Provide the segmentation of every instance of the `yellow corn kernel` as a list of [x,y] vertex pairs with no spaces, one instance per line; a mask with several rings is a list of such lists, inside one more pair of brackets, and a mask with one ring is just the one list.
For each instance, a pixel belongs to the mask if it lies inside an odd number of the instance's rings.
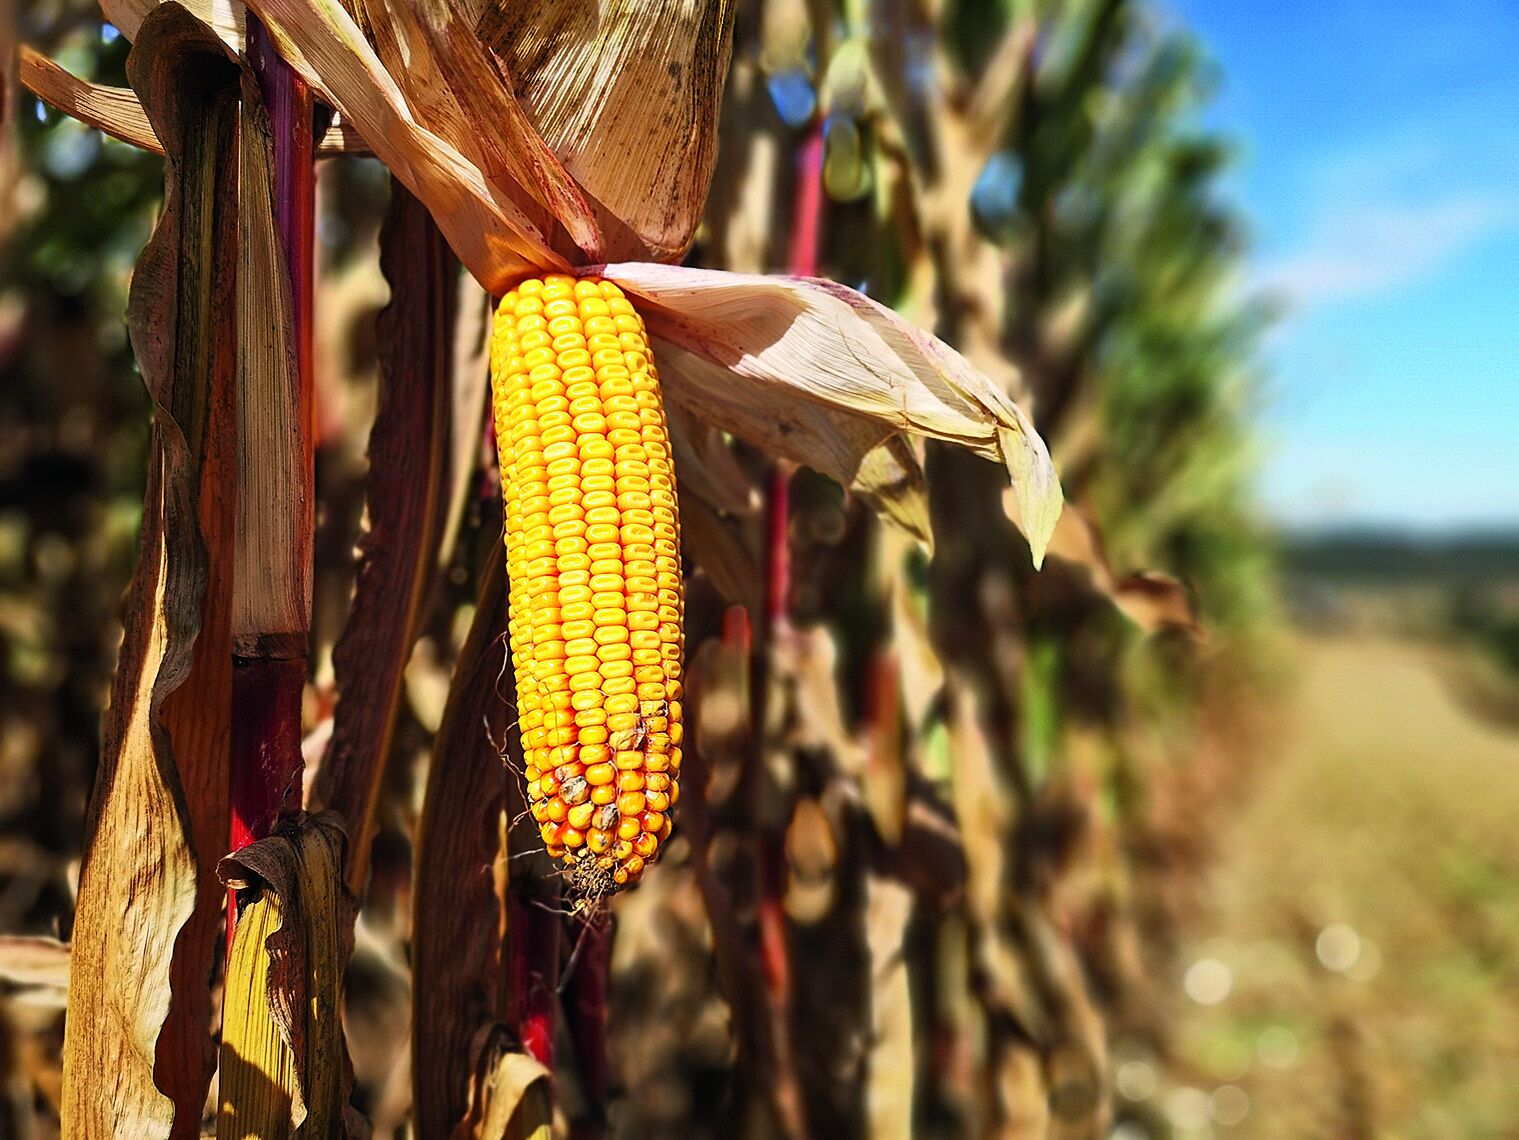
[[622,290],[604,279],[548,275],[523,281],[497,307],[492,338],[492,403],[502,474],[511,648],[531,814],[551,855],[564,860],[579,893],[595,897],[637,880],[671,830],[667,812],[678,800],[683,595],[671,451],[656,369],[642,320]]

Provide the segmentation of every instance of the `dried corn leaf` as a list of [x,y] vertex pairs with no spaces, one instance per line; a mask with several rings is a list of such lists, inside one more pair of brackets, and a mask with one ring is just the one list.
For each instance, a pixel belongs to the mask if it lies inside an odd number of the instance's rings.
[[[645,313],[670,398],[688,404],[701,417],[774,453],[806,464],[852,487],[859,483],[866,455],[897,432],[907,431],[960,444],[1008,466],[1036,566],[1061,512],[1061,492],[1047,449],[1018,405],[948,345],[908,324],[895,313],[851,289],[820,279],[766,277],[642,263],[611,265],[598,270],[649,303]],[[866,480],[879,481],[868,467]]]
[[680,495],[683,551],[708,578],[727,604],[756,608],[763,598],[763,583],[757,554],[746,542],[743,533],[726,519],[703,498],[683,489]]
[[730,445],[720,433],[683,405],[671,404],[667,410],[676,466],[682,486],[721,512],[740,517],[753,515],[761,503],[757,485],[735,456]]
[[62,992],[67,990],[69,980],[71,956],[69,945],[52,938],[21,936],[0,936],[0,980],[15,986],[46,989]]
[[992,1115],[986,1126],[987,1133],[1025,1140],[1046,1137],[1051,1123],[1040,1055],[1032,1048],[1032,1038],[1047,1029],[1043,1024],[1028,1024],[1032,1008],[1021,968],[1008,939],[1000,936],[1004,921],[1003,903],[1010,874],[1005,843],[1012,813],[997,776],[991,745],[981,724],[975,697],[963,678],[951,678],[949,722],[953,778],[953,804],[965,848],[977,854],[967,861],[966,909],[971,933],[971,981],[988,1026],[987,1062],[980,1076]]
[[225,836],[226,751],[230,658],[226,591],[232,479],[229,454],[218,445],[230,435],[233,330],[230,307],[221,304],[235,267],[237,71],[202,27],[176,7],[144,24],[127,69],[167,150],[165,210],[134,275],[128,321],[137,357],[155,406],[152,455],[137,569],[128,595],[125,634],[105,729],[74,932],[74,982],[64,1050],[63,1130],[69,1136],[195,1134],[209,1071],[209,975],[219,892],[206,874],[198,876],[193,842],[205,848]]
[[920,738],[926,730],[930,714],[944,689],[945,678],[944,669],[931,640],[922,601],[915,596],[906,575],[899,572],[890,577],[888,589],[892,620],[892,646],[896,659],[905,711],[912,732]]
[[20,75],[22,84],[39,98],[61,111],[125,142],[161,154],[163,148],[135,94],[129,89],[99,85],[77,78],[42,53],[23,44],[20,57]]
[[717,152],[716,126],[731,50],[734,0],[604,0],[596,4],[569,4],[546,0],[524,0],[510,4],[480,4],[479,37],[500,59],[529,118],[593,203],[603,232],[607,259],[676,260],[689,248],[702,214]]
[[[199,319],[216,330],[216,339],[204,348],[214,375],[199,489],[199,526],[206,553],[207,582],[201,605],[201,629],[195,647],[190,681],[165,699],[162,717],[173,741],[198,867],[198,895],[195,913],[179,934],[172,971],[173,1001],[159,1050],[156,1080],[177,1102],[174,1135],[186,1137],[196,1134],[215,1062],[215,1047],[207,1032],[212,1002],[204,983],[221,949],[225,893],[216,875],[215,858],[224,850],[228,833],[232,724],[232,615],[234,591],[235,534],[239,497],[235,448],[237,362],[241,352],[234,311],[222,303],[237,276],[241,241],[229,219],[243,215],[235,206],[237,170],[229,161],[218,172],[224,227],[215,249],[215,275],[195,303],[203,314]],[[172,21],[199,45],[200,58],[179,58],[179,73],[203,66],[230,71],[208,33],[185,16],[166,16],[153,23]],[[139,39],[143,52],[152,46],[152,25]],[[173,82],[193,84],[192,74],[176,76]],[[204,256],[181,245],[180,255]],[[137,71],[129,69],[138,87]]]
[[478,1033],[477,1061],[471,1079],[469,1113],[451,1132],[452,1140],[552,1140],[553,1108],[549,1070],[528,1054],[507,1049],[508,1035],[503,1026],[493,1025]]
[[[1204,631],[1186,586],[1175,578],[1161,573],[1143,571],[1120,576],[1114,572],[1105,552],[1100,533],[1082,510],[1068,506],[1052,534],[1048,554],[1084,571],[1095,589],[1108,596],[1123,615],[1148,633],[1164,628],[1177,629],[1201,637]],[[1015,523],[1019,523],[1020,505],[1011,495],[1004,495],[1004,510]]]
[[414,981],[413,1047],[415,1114],[419,1136],[447,1136],[468,1111],[470,1080],[475,1071],[475,1034],[496,1020],[500,912],[496,899],[493,866],[501,847],[501,819],[509,776],[492,740],[492,732],[503,733],[508,707],[500,694],[510,687],[501,631],[505,628],[505,572],[499,546],[493,546],[482,577],[475,618],[457,664],[434,749],[416,842],[412,961]]
[[865,767],[859,779],[865,807],[879,835],[891,849],[899,847],[903,839],[908,811],[910,759],[902,716],[902,670],[894,651],[879,648],[870,663],[868,675],[869,689],[866,707],[868,734]]
[[228,962],[223,1016],[217,1136],[221,1138],[288,1137],[294,1102],[298,1089],[294,1054],[283,1040],[267,999],[271,962],[265,943],[280,930],[284,922],[281,900],[273,893],[261,894],[243,907],[237,923],[235,944]]
[[274,163],[270,123],[252,74],[245,74],[239,155],[240,202],[239,231],[241,254],[235,292],[239,331],[238,374],[238,476],[237,543],[233,627],[240,654],[259,655],[247,640],[287,635],[295,640],[302,654],[311,611],[311,548],[315,505],[311,499],[312,433],[303,418],[303,397],[294,330],[292,282],[275,216]]
[[[215,33],[222,43],[234,53],[240,53],[244,43],[245,8],[241,0],[173,0]],[[164,4],[167,0],[100,0],[101,9],[107,20],[133,42],[137,40],[141,26],[154,10]]]
[[[20,82],[29,91],[56,109],[113,137],[153,153],[163,154],[163,147],[135,93],[131,89],[99,84],[75,76],[49,57],[26,45],[20,47]],[[367,152],[367,147],[342,122],[333,122],[319,142],[319,152],[325,155]]]
[[331,813],[292,817],[278,824],[272,834],[223,859],[217,871],[238,896],[239,916],[224,1002],[218,1138],[233,1138],[329,1137],[363,1135],[363,1124],[348,1104],[348,1063],[341,1021],[342,973],[351,951],[356,903],[342,882],[346,841],[339,818]]
[[898,882],[872,875],[866,881],[865,931],[870,973],[870,1028],[864,1092],[866,1129],[871,1140],[910,1140],[912,1135],[915,1064],[912,997],[909,983],[906,938],[915,900],[911,890]]
[[348,820],[351,846],[347,882],[358,893],[367,879],[375,808],[403,689],[403,674],[430,595],[447,512],[454,439],[452,365],[456,262],[426,209],[398,183],[393,183],[391,209],[381,236],[381,268],[391,287],[391,300],[377,320],[381,373],[380,406],[370,436],[366,529],[359,541],[360,561],[350,616],[332,655],[338,696],[331,747],[318,775],[317,800]]
[[533,202],[547,211],[549,220],[558,220],[582,255],[592,260],[604,258],[599,224],[579,186],[533,126],[512,91],[510,81],[477,39],[472,24],[447,0],[432,0],[409,7],[372,0],[355,0],[357,16],[375,43],[380,58],[405,91],[409,102],[431,129],[475,162],[491,185],[511,195],[541,225],[543,220],[533,213]]
[[452,461],[448,477],[448,504],[439,556],[443,564],[451,557],[466,510],[472,500],[473,479],[479,467],[487,420],[489,359],[494,303],[491,297],[470,274],[459,274],[457,279],[456,322],[451,371],[453,382],[453,438],[450,448]]
[[932,550],[932,540],[926,482],[922,466],[910,440],[899,435],[890,437],[863,457],[853,487],[856,493],[883,518]]
[[967,863],[967,907],[977,935],[979,966],[992,999],[1009,1011],[1018,1010],[1024,1005],[1020,976],[995,933],[999,925],[1002,899],[1009,872],[1007,856],[1002,837],[1008,833],[1013,814],[1006,791],[997,775],[991,745],[981,724],[977,702],[967,683],[951,685],[952,699],[948,717],[953,774],[952,794],[954,811],[965,848],[977,855]]
[[429,208],[463,262],[489,290],[502,293],[508,281],[533,269],[562,268],[566,262],[549,248],[540,229],[515,201],[493,190],[478,167],[414,113],[402,91],[352,17],[334,0],[254,0],[251,7],[269,28],[283,54],[311,84],[322,91],[371,149]]

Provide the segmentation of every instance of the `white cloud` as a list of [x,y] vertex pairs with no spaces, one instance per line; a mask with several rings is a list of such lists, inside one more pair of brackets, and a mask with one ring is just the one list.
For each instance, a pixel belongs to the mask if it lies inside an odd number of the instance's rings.
[[1305,306],[1386,294],[1425,278],[1486,239],[1519,223],[1519,207],[1507,197],[1477,192],[1458,192],[1423,201],[1372,200],[1338,202],[1321,214],[1300,249],[1260,268],[1256,283],[1271,291],[1285,293],[1292,302]]

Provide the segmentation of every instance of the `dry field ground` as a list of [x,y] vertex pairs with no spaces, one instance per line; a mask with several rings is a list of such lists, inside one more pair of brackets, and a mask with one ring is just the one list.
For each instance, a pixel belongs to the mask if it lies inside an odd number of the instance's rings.
[[[1399,1137],[1462,1140],[1519,1136],[1519,732],[1474,712],[1444,651],[1362,630],[1293,640],[1296,676],[1284,749],[1261,773],[1226,828],[1209,907],[1188,948],[1180,1059],[1192,1085],[1161,1094],[1179,1136],[1275,1137]],[[1145,1091],[1148,1073],[1119,1069],[1119,1085]]]

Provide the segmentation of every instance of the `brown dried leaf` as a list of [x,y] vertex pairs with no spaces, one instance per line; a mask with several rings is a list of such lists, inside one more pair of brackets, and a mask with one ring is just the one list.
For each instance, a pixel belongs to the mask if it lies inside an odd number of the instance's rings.
[[683,407],[713,426],[740,437],[766,453],[809,466],[853,487],[864,456],[893,434],[891,427],[831,406],[801,399],[778,388],[774,392],[738,385],[729,366],[692,351],[654,331],[659,317],[650,315],[651,340],[666,395],[672,406]]
[[460,274],[457,281],[456,320],[452,367],[454,436],[450,450],[452,465],[447,479],[449,490],[443,542],[439,552],[441,563],[450,558],[473,491],[472,479],[480,464],[487,420],[489,360],[494,301],[470,274]]
[[556,220],[562,224],[574,243],[593,258],[601,242],[595,219],[577,185],[531,124],[469,26],[444,3],[393,5],[382,0],[353,0],[350,9],[391,77],[396,81],[413,113],[433,133],[453,147],[480,171],[486,184],[546,234]]
[[[178,1112],[178,1133],[195,1134],[209,1069],[209,976],[219,893],[209,875],[198,876],[192,843],[215,850],[226,833],[226,713],[231,685],[226,581],[233,477],[225,441],[230,435],[232,310],[219,302],[230,288],[237,247],[235,227],[238,74],[215,39],[177,7],[144,24],[127,70],[167,148],[165,210],[134,275],[128,318],[134,348],[155,407],[151,463],[137,569],[127,599],[124,640],[105,727],[74,933],[75,972],[64,1049],[63,1129],[70,1136],[167,1136]],[[162,1059],[161,1089],[153,1079]]]
[[31,47],[22,45],[20,59],[20,75],[22,84],[35,95],[59,110],[120,140],[162,155],[163,148],[134,92],[129,89],[98,85],[75,77],[54,61]]
[[987,1045],[987,1064],[982,1079],[989,1082],[996,1116],[988,1124],[1019,1140],[1047,1137],[1051,1120],[1041,1061],[1028,1035],[1044,1033],[1045,1025],[1028,1023],[1033,1008],[1020,964],[1008,939],[1001,936],[1005,918],[1003,904],[1008,878],[1008,858],[1004,838],[1013,819],[1007,796],[997,777],[992,749],[982,725],[972,687],[961,678],[950,684],[951,704],[949,712],[950,750],[953,767],[953,804],[965,850],[976,854],[967,860],[966,907],[969,922],[972,984],[992,1032]]
[[681,537],[684,550],[707,576],[726,603],[753,608],[759,606],[763,589],[759,562],[755,552],[747,545],[741,533],[718,513],[705,499],[686,490],[682,484],[681,503]]
[[452,1140],[552,1140],[553,1109],[550,1071],[529,1055],[509,1049],[505,1027],[494,1025],[481,1030],[477,1036],[476,1063],[471,1078],[469,1113],[451,1132]]
[[468,1110],[477,1030],[496,1021],[500,916],[492,870],[501,846],[501,822],[509,774],[491,738],[494,732],[504,736],[509,709],[500,694],[510,689],[502,633],[506,626],[504,559],[495,545],[483,571],[475,616],[457,664],[434,749],[416,841],[412,960],[414,981],[413,1049],[415,1112],[419,1136],[448,1136]]
[[[233,54],[240,53],[244,45],[245,8],[241,0],[175,0],[178,4],[210,29]],[[167,0],[100,0],[101,9],[107,20],[133,42],[137,40],[141,26],[154,10],[164,4]]]
[[901,668],[894,651],[883,648],[876,651],[868,666],[868,690],[865,703],[866,761],[860,780],[863,802],[877,833],[891,849],[900,846],[905,831],[908,806],[911,755],[903,725]]
[[479,38],[500,59],[530,120],[587,194],[601,224],[607,260],[677,260],[688,250],[701,217],[717,152],[716,125],[731,52],[734,0],[604,0],[597,4],[569,4],[548,0],[526,0],[510,4],[480,4]]
[[20,936],[2,936],[0,940],[0,979],[15,985],[66,991],[69,983],[71,954],[69,945],[52,938]]
[[682,486],[711,505],[714,509],[733,516],[746,517],[756,513],[761,501],[758,487],[738,460],[729,444],[717,430],[705,422],[684,405],[672,404],[668,406],[668,417],[676,467]]
[[312,583],[311,548],[315,505],[309,496],[312,437],[301,413],[303,403],[293,320],[292,282],[275,217],[273,155],[269,121],[252,74],[245,73],[239,156],[239,268],[235,290],[239,332],[237,401],[238,506],[233,628],[239,652],[254,655],[248,640],[288,634],[303,644],[310,620]]
[[912,442],[900,435],[889,438],[863,457],[854,484],[855,493],[883,518],[932,550],[932,537],[925,475]]
[[349,619],[332,655],[338,696],[331,747],[318,775],[316,800],[348,820],[351,845],[347,876],[350,889],[360,893],[367,878],[375,808],[403,689],[404,671],[430,596],[447,513],[454,435],[452,420],[456,262],[425,207],[395,181],[389,215],[381,235],[381,268],[391,287],[391,300],[376,321],[381,373],[380,405],[370,437],[366,529],[359,541],[360,562]]
[[[1052,534],[1048,554],[1084,571],[1095,589],[1109,597],[1120,611],[1143,630],[1151,632],[1164,628],[1180,629],[1196,637],[1206,634],[1185,585],[1173,577],[1157,572],[1142,571],[1120,576],[1113,571],[1096,526],[1079,507],[1068,506]],[[1009,495],[1004,495],[1004,510],[1015,523],[1019,522],[1019,504]]]
[[920,736],[924,732],[930,713],[944,688],[945,674],[929,633],[927,620],[904,575],[899,572],[891,576],[889,590],[892,619],[892,644],[900,676],[901,690],[908,722],[913,732]]
[[326,813],[291,817],[278,824],[272,834],[224,858],[217,869],[224,882],[238,893],[239,915],[224,1004],[218,1137],[359,1137],[367,1131],[348,1103],[348,1062],[341,1021],[343,969],[351,952],[356,902],[342,882],[346,840],[337,815]]
[[1061,510],[1061,493],[1049,454],[1026,415],[1006,394],[947,345],[911,326],[895,313],[851,289],[820,279],[770,277],[636,263],[605,266],[597,270],[648,302],[645,314],[670,399],[687,404],[700,417],[773,453],[806,464],[852,487],[859,483],[865,456],[895,433],[906,431],[949,441],[1002,461],[1010,471],[1036,567]]
[[[405,61],[385,60],[393,75],[436,77],[444,89],[434,93],[434,99],[450,94],[463,127],[460,137],[444,136],[476,161],[490,183],[507,189],[520,188],[562,225],[581,254],[593,261],[606,259],[599,224],[584,194],[549,145],[538,133],[512,91],[510,77],[503,74],[498,61],[485,52],[470,23],[446,0],[426,0],[418,4],[416,26],[422,35],[408,37],[408,51]],[[428,54],[437,62],[430,68],[421,63]],[[367,10],[373,14],[377,6],[364,0]],[[391,9],[399,16],[405,7]]]
[[953,776],[952,785],[953,806],[965,850],[977,852],[967,865],[967,902],[972,920],[979,927],[984,957],[981,968],[989,974],[990,983],[1010,1009],[1021,1005],[1019,980],[999,952],[995,937],[1007,869],[1007,857],[1003,840],[1013,816],[1007,795],[996,774],[994,757],[979,716],[978,705],[969,684],[951,685],[951,705],[948,717]]
[[334,0],[255,0],[251,7],[269,28],[283,54],[312,85],[321,90],[382,161],[428,207],[461,259],[488,290],[501,293],[512,279],[532,270],[563,268],[566,261],[550,249],[537,224],[512,198],[492,188],[478,167],[449,142],[435,133],[420,111],[413,112],[403,92],[351,16]]
[[298,1085],[294,1055],[283,1038],[269,1003],[271,957],[265,946],[284,924],[281,900],[276,894],[260,894],[245,905],[238,919],[235,942],[227,964],[221,1047],[217,1133],[218,1138],[289,1137]]
[[872,874],[866,881],[865,938],[870,960],[870,1028],[864,1093],[866,1123],[870,1140],[909,1140],[912,1135],[915,1058],[912,999],[909,982],[906,937],[915,902],[913,892],[905,885]]
[[[153,153],[163,154],[163,147],[135,93],[131,89],[99,84],[75,76],[49,57],[26,45],[20,47],[20,82],[29,91],[56,109],[113,137]],[[367,146],[341,122],[333,122],[319,142],[318,152],[325,155],[345,153],[367,153]]]

